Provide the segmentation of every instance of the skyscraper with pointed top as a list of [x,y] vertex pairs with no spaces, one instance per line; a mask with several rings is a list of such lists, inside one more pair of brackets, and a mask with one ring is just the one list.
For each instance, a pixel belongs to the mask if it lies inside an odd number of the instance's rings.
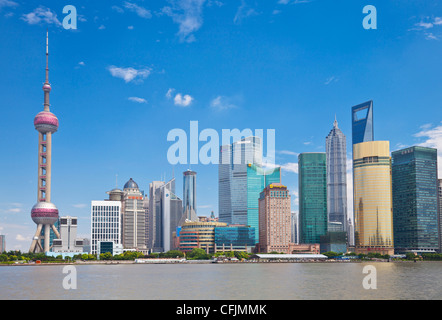
[[336,115],[333,127],[326,139],[326,161],[327,183],[327,202],[328,222],[340,223],[342,226],[342,231],[347,231],[347,159],[346,152],[347,148],[346,143],[346,137],[340,129],[339,129]]
[[[47,31],[46,42],[46,72],[45,82],[43,86],[44,96],[44,110],[37,114],[34,120],[35,129],[39,132],[38,153],[38,178],[37,201],[31,211],[31,216],[33,220],[37,225],[37,230],[31,244],[29,252],[48,252],[50,249],[50,234],[51,228],[58,239],[60,239],[60,234],[54,225],[58,219],[59,216],[57,207],[51,201],[52,147],[52,134],[58,130],[59,122],[56,116],[50,112],[49,94],[51,90],[51,86],[49,82],[49,74],[48,59],[49,55],[48,44],[48,33]],[[42,230],[44,231],[42,236]]]

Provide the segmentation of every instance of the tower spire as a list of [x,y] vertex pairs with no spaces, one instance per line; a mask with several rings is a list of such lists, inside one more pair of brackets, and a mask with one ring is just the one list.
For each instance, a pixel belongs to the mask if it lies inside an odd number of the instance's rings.
[[48,30],[47,28],[46,43],[46,61],[45,78],[45,82],[43,86],[44,96],[44,111],[49,111],[50,104],[49,103],[49,94],[51,90],[51,87],[49,81],[49,74],[48,59],[49,55],[48,42]]
[[338,128],[338,124],[336,115],[335,113],[334,127],[334,128]]

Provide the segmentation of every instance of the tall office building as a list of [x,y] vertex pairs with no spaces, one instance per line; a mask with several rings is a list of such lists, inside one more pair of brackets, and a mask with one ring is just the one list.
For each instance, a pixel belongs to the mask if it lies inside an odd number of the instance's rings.
[[438,214],[439,232],[439,253],[442,253],[442,179],[439,179],[438,182],[438,193],[439,209]]
[[266,170],[261,167],[252,164],[248,164],[247,169],[247,215],[247,225],[255,229],[255,242],[258,243],[259,241],[259,203],[260,195],[264,188],[268,186],[273,183],[281,183],[281,167]]
[[416,146],[392,152],[393,221],[394,239],[395,252],[402,252],[411,251],[418,252],[436,252],[439,246],[438,223],[438,195],[437,162],[437,149]]
[[257,137],[248,137],[228,145],[221,146],[220,150],[219,173],[219,218],[220,222],[225,222],[229,224],[247,224],[248,217],[247,216],[247,172],[248,164],[254,164],[258,166],[262,166],[262,145],[261,138]]
[[347,150],[346,143],[346,137],[338,127],[338,123],[335,117],[333,128],[326,138],[326,161],[327,183],[327,202],[328,222],[340,222],[343,227],[343,231],[347,232],[347,158],[346,154]]
[[326,153],[301,153],[298,158],[299,202],[299,242],[302,244],[314,244],[320,243],[320,236],[325,235],[328,229],[327,208],[327,186],[326,163]]
[[295,244],[297,244],[299,243],[299,239],[298,234],[299,234],[298,227],[298,213],[296,212],[292,212],[291,215],[291,242]]
[[265,187],[272,183],[281,183],[281,168],[264,169],[262,166],[262,149],[261,138],[257,137],[249,137],[229,145],[221,147],[220,152],[219,177],[219,221],[231,224],[247,225],[255,228],[255,241],[259,242],[259,200],[260,194]]
[[[91,253],[95,255],[100,251],[98,251],[100,242],[111,242],[122,247],[122,221],[121,216],[122,204],[122,200],[105,200],[103,201],[91,201]],[[115,199],[114,196],[122,190],[113,189],[117,192],[111,195],[110,199]]]
[[158,252],[166,252],[174,249],[173,239],[173,235],[182,220],[183,212],[182,200],[175,195],[175,178],[166,183],[162,181],[155,181],[150,184],[149,220],[151,224],[149,227],[149,232],[150,238],[148,242],[151,250]]
[[[51,87],[49,81],[48,54],[48,34],[47,32],[46,43],[46,80],[43,85],[44,97],[44,110],[37,114],[34,120],[35,129],[39,132],[38,155],[38,176],[37,203],[33,207],[31,211],[31,218],[37,225],[37,229],[32,241],[29,252],[33,253],[38,252],[49,252],[50,248],[50,230],[52,230],[58,239],[60,235],[54,225],[58,219],[58,209],[51,201],[52,145],[52,134],[58,130],[59,122],[56,116],[50,112],[50,107],[49,98]],[[42,236],[42,230],[44,235]]]
[[5,235],[0,235],[0,254],[6,251],[6,239]]
[[184,219],[190,221],[198,221],[196,209],[196,175],[197,173],[191,170],[186,170],[188,171],[183,172],[183,201]]
[[259,200],[259,251],[265,253],[269,253],[274,251],[279,252],[283,252],[288,254],[292,253],[291,238],[291,197],[287,187],[279,183],[274,183],[265,187],[265,189],[261,192]]
[[125,185],[123,189],[124,194],[123,203],[122,218],[123,236],[122,238],[124,249],[146,249],[146,228],[145,223],[146,223],[144,203],[144,195],[140,190],[137,183],[131,178]]
[[364,253],[375,252],[383,254],[394,254],[393,243],[392,193],[391,170],[391,161],[388,141],[371,141],[360,143],[353,145],[353,170],[354,174],[353,178],[355,230],[355,253]]
[[358,143],[370,141],[374,141],[374,134],[373,111],[373,101],[369,101],[352,107],[352,144],[354,145]]

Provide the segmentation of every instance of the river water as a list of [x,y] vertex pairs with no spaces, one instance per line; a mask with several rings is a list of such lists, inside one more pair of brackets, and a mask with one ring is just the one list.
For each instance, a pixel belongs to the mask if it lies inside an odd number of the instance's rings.
[[[438,300],[442,298],[442,262],[407,262],[399,263],[374,262],[370,263],[266,263],[234,264],[169,264],[87,265],[75,265],[75,272],[63,273],[63,265],[50,266],[45,265],[35,266],[0,266],[0,299],[29,299],[33,300],[42,299],[80,299],[93,300],[97,299],[190,300],[278,300],[343,299],[347,300],[376,299],[425,299]],[[375,277],[376,289],[364,289],[363,282],[366,276]],[[75,281],[67,281],[66,277],[73,278],[76,274],[76,289],[64,289],[63,283],[75,284]],[[369,264],[376,268],[365,274],[363,268]]]

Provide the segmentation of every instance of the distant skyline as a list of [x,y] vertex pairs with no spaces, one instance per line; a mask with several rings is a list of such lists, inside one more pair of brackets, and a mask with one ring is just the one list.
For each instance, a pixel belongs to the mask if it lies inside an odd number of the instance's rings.
[[[218,216],[218,167],[214,165],[169,165],[166,152],[172,143],[167,141],[167,133],[175,127],[189,132],[190,121],[199,121],[200,129],[213,128],[220,134],[222,129],[276,129],[276,163],[282,167],[281,182],[291,191],[292,211],[298,211],[298,154],[305,152],[325,152],[325,138],[332,128],[335,115],[344,134],[351,141],[351,107],[373,99],[375,140],[389,140],[392,151],[415,145],[438,148],[439,179],[442,177],[442,91],[440,58],[442,51],[442,3],[438,1],[381,1],[269,0],[263,1],[183,0],[145,1],[141,0],[86,2],[0,0],[0,40],[3,44],[0,60],[3,75],[0,80],[4,133],[0,138],[2,172],[0,191],[0,234],[5,234],[7,250],[28,250],[35,228],[29,212],[36,201],[38,135],[33,126],[33,119],[43,106],[46,29],[49,29],[51,108],[60,121],[60,127],[53,139],[52,170],[52,200],[62,216],[78,216],[78,237],[90,237],[90,201],[108,198],[105,192],[115,188],[117,174],[119,189],[132,177],[147,194],[150,182],[175,178],[179,197],[182,197],[182,173],[190,168],[197,173],[197,215],[210,216],[211,210]],[[362,8],[369,3],[377,8],[377,30],[364,30]],[[75,6],[78,14],[77,30],[63,29],[63,7],[68,4]],[[351,143],[347,143],[347,181],[352,181]],[[352,186],[348,183],[348,216],[353,217]]]

